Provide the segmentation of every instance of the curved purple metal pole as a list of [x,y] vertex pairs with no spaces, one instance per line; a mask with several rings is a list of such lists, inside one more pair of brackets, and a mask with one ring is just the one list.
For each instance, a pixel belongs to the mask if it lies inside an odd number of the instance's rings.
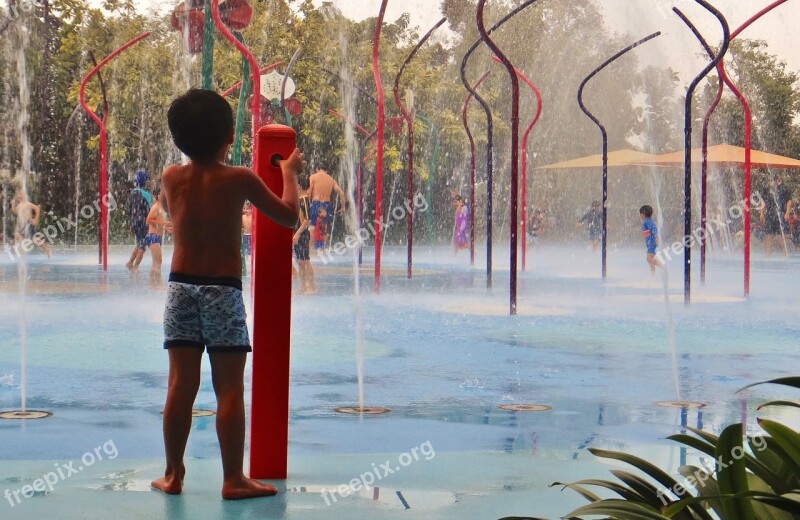
[[378,107],[377,120],[376,176],[375,229],[374,291],[380,294],[381,240],[381,236],[383,216],[382,211],[382,194],[384,142],[384,95],[379,66],[379,44],[384,15],[388,0],[382,0],[373,33],[372,50],[372,71],[376,87]]
[[[527,243],[526,239],[527,227],[527,146],[529,134],[537,122],[542,112],[542,97],[538,88],[518,69],[514,68],[515,74],[532,89],[537,102],[535,115],[523,134],[521,149],[521,202],[520,226],[521,244],[522,270],[526,271],[526,255]],[[493,56],[494,60],[500,62],[499,58]]]
[[[396,74],[393,89],[395,103],[406,121],[408,134],[408,155],[407,178],[407,199],[406,203],[410,208],[414,197],[413,190],[413,164],[414,154],[413,131],[413,117],[407,110],[400,99],[399,90],[399,84],[400,78],[408,64],[413,58],[421,47],[438,27],[439,27],[446,21],[446,17],[443,17],[422,37],[409,54]],[[412,279],[412,259],[413,237],[413,212],[408,212],[406,216],[407,222],[407,278]]]
[[[744,297],[749,296],[750,288],[750,230],[751,210],[750,206],[751,192],[751,153],[752,119],[749,104],[744,96],[727,75],[724,60],[721,60],[717,68],[721,79],[718,95],[708,112],[704,121],[704,142],[702,190],[701,219],[704,231],[701,240],[701,280],[705,282],[705,256],[706,236],[705,232],[706,220],[705,216],[706,206],[706,172],[707,126],[711,116],[717,107],[722,94],[723,83],[728,86],[740,102],[744,113],[744,135],[743,142],[745,150],[744,167],[744,229],[749,231],[744,233],[743,253],[744,257]],[[777,0],[764,8],[751,17],[731,33],[730,40],[734,39],[747,27],[767,13],[788,0]]]
[[[475,164],[475,142],[471,132],[469,129],[467,119],[467,110],[469,103],[473,96],[472,92],[469,92],[465,98],[462,110],[462,121],[470,143],[470,236],[470,257],[471,265],[474,265],[474,245],[475,213],[474,209],[475,199],[475,175],[476,171]],[[490,75],[492,71],[486,71],[479,79],[472,88],[473,91],[477,89],[484,79]]]
[[509,307],[510,315],[517,315],[517,264],[518,228],[517,213],[518,209],[519,139],[519,82],[512,63],[488,35],[484,23],[484,12],[485,0],[479,0],[477,7],[477,21],[478,29],[484,42],[491,48],[506,68],[511,82],[512,97],[511,102],[511,181],[510,230],[510,284]]
[[[478,38],[469,48],[463,57],[460,69],[461,80],[467,90],[481,105],[486,115],[487,123],[487,198],[486,215],[487,237],[487,289],[492,287],[492,257],[493,207],[493,120],[490,108],[486,102],[469,83],[466,78],[466,67],[468,59],[484,39]],[[536,2],[538,0],[526,0],[498,21],[486,33],[491,34],[506,22],[521,11]],[[474,212],[474,208],[469,209]]]
[[721,24],[723,32],[723,41],[719,52],[714,58],[694,79],[688,87],[685,103],[685,114],[684,131],[685,135],[684,150],[684,168],[685,172],[684,185],[685,194],[684,209],[684,260],[684,302],[687,306],[691,300],[691,249],[690,245],[692,240],[691,229],[691,150],[692,118],[691,109],[693,93],[699,83],[712,69],[716,68],[718,64],[723,58],[728,48],[730,37],[727,21],[720,11],[704,0],[694,0],[715,16]]
[[581,109],[596,125],[600,129],[602,137],[602,209],[601,258],[601,270],[602,278],[605,279],[607,275],[607,210],[608,180],[608,152],[607,133],[604,126],[585,106],[583,102],[583,91],[587,82],[604,68],[621,56],[640,45],[660,35],[660,30],[626,47],[608,59],[585,78],[580,85],[578,92],[578,102]]
[[[739,92],[724,73],[724,61],[720,61],[717,65],[719,80],[718,88],[713,101],[703,120],[702,135],[701,189],[701,221],[700,252],[701,258],[700,265],[701,283],[705,284],[706,264],[706,246],[707,212],[708,130],[709,123],[712,115],[721,100],[725,83],[731,83],[733,92]],[[715,59],[715,54],[705,39],[695,26],[684,14],[679,8],[673,8],[673,10],[689,28],[693,33],[711,59]],[[749,177],[750,147],[749,136],[745,136],[745,168]],[[749,115],[749,106],[745,103],[747,107],[746,114]],[[745,197],[749,200],[749,191]],[[749,264],[749,257],[744,263]],[[746,265],[745,274],[749,271]],[[744,277],[747,281],[747,273]],[[746,124],[746,135],[748,129]]]
[[108,205],[103,201],[107,201],[107,179],[108,171],[107,138],[105,123],[107,110],[104,114],[104,118],[100,119],[95,112],[90,109],[85,100],[85,89],[89,79],[110,61],[131,46],[149,36],[151,32],[145,32],[126,43],[107,56],[84,77],[79,88],[79,100],[83,109],[95,122],[100,128],[100,190],[99,197],[101,202],[100,207],[100,254],[103,270],[107,272],[108,252],[107,248],[108,238]]

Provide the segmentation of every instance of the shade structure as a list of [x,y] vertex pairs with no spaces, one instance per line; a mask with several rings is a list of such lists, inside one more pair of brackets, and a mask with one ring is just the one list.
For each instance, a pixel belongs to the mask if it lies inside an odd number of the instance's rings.
[[[707,152],[707,162],[712,163],[745,164],[745,148],[727,144],[720,144],[708,147]],[[800,168],[800,160],[752,149],[750,163],[753,168]],[[632,160],[629,164],[653,164],[665,166],[675,166],[684,165],[685,153],[683,150],[675,152]],[[702,163],[702,148],[692,148],[691,153],[691,160],[695,163]]]
[[[623,149],[607,153],[607,166],[626,166],[635,165],[640,163],[655,164],[654,160],[659,156],[630,149]],[[537,167],[536,170],[547,169],[595,168],[596,167],[602,167],[602,154],[597,154]]]

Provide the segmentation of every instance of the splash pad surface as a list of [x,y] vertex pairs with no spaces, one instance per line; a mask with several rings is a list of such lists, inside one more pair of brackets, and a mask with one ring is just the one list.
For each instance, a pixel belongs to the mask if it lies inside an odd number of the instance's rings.
[[[86,518],[87,507],[104,514],[113,509],[118,518],[355,518],[496,518],[511,514],[557,516],[582,503],[578,497],[547,487],[551,482],[606,476],[607,468],[586,451],[591,446],[645,455],[673,473],[681,462],[699,463],[701,455],[663,440],[686,424],[718,433],[724,424],[745,419],[751,432],[757,431],[754,406],[781,393],[765,387],[735,394],[745,383],[785,375],[797,362],[797,304],[787,280],[799,257],[756,258],[753,296],[741,300],[738,259],[718,258],[706,287],[697,287],[697,303],[686,309],[679,300],[680,286],[669,286],[666,292],[673,315],[679,397],[675,392],[664,290],[659,278],[650,276],[640,250],[614,250],[609,257],[609,281],[600,280],[597,258],[584,249],[550,248],[531,253],[529,271],[520,275],[520,314],[514,318],[495,311],[506,307],[507,266],[497,265],[494,290],[487,292],[483,270],[444,250],[420,250],[420,275],[407,281],[402,268],[404,250],[389,248],[382,295],[370,294],[370,269],[363,269],[360,302],[353,297],[352,266],[343,261],[319,266],[317,296],[295,296],[293,306],[289,480],[279,483],[280,497],[235,504],[218,500],[221,471],[213,416],[195,417],[187,451],[187,478],[184,498],[172,499],[150,491],[148,483],[162,471],[161,412],[166,388],[168,359],[160,344],[164,290],[148,287],[148,259],[137,277],[124,270],[124,251],[113,252],[106,282],[90,254],[60,253],[51,260],[31,255],[25,297],[20,294],[15,263],[2,262],[0,361],[0,409],[18,409],[21,326],[27,338],[27,407],[54,413],[45,421],[0,421],[1,469],[12,491],[112,440],[119,457],[101,459],[47,491],[7,508],[34,517]],[[365,406],[389,407],[390,413],[369,417],[339,415],[335,409],[356,403],[355,312],[362,308]],[[324,497],[324,493],[388,462],[389,475],[381,471],[370,491]],[[208,363],[204,361],[203,382],[194,408],[216,410]],[[513,410],[517,403],[540,403],[553,409],[538,413]],[[703,402],[705,408],[665,408],[658,401]],[[677,266],[666,267],[671,278],[678,279]]]

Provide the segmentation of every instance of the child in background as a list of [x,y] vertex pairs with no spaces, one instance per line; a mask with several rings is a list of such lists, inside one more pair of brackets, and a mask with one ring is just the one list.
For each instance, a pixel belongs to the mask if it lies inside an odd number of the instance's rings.
[[648,205],[644,205],[639,210],[642,226],[643,235],[647,249],[646,260],[650,267],[652,273],[655,273],[655,269],[659,264],[655,257],[656,248],[658,243],[658,233],[656,225],[652,219],[653,211],[652,207]]
[[314,237],[314,246],[316,250],[324,249],[325,248],[328,232],[327,209],[323,206],[318,206],[317,211],[316,226],[315,224],[313,233]]
[[278,198],[250,168],[226,166],[224,161],[234,136],[233,114],[227,101],[211,90],[192,89],[173,101],[168,110],[168,125],[175,145],[192,160],[186,165],[170,165],[163,171],[161,203],[174,224],[174,248],[164,316],[165,347],[169,354],[169,376],[166,402],[163,414],[163,431],[166,455],[166,469],[163,477],[153,481],[151,486],[168,494],[181,494],[185,475],[184,454],[192,424],[191,410],[200,385],[203,349],[208,349],[217,404],[216,429],[220,445],[223,470],[222,498],[230,500],[275,495],[277,488],[246,477],[243,472],[245,435],[244,376],[247,354],[251,350],[242,295],[241,263],[242,211],[245,200],[249,200],[262,214],[283,226],[294,227],[298,214],[298,191],[295,177],[303,167],[303,156],[297,148],[281,165],[284,192]]
[[602,234],[602,213],[600,201],[596,200],[591,203],[591,207],[581,216],[576,225],[576,227],[580,227],[583,223],[587,223],[588,239],[592,251],[596,251]]

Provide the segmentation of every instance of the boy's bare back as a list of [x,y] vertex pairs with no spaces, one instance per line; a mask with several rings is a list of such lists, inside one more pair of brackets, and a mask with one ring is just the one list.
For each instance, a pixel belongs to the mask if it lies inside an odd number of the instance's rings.
[[171,271],[193,276],[241,278],[241,260],[240,256],[242,223],[241,212],[244,202],[248,200],[267,216],[282,225],[289,227],[296,222],[298,210],[296,181],[294,177],[302,168],[302,154],[296,149],[287,160],[280,162],[284,176],[284,195],[282,199],[277,197],[253,171],[247,168],[227,166],[219,162],[191,162],[184,166],[172,165],[166,168],[162,174],[162,205],[170,216],[174,231],[174,247]]

